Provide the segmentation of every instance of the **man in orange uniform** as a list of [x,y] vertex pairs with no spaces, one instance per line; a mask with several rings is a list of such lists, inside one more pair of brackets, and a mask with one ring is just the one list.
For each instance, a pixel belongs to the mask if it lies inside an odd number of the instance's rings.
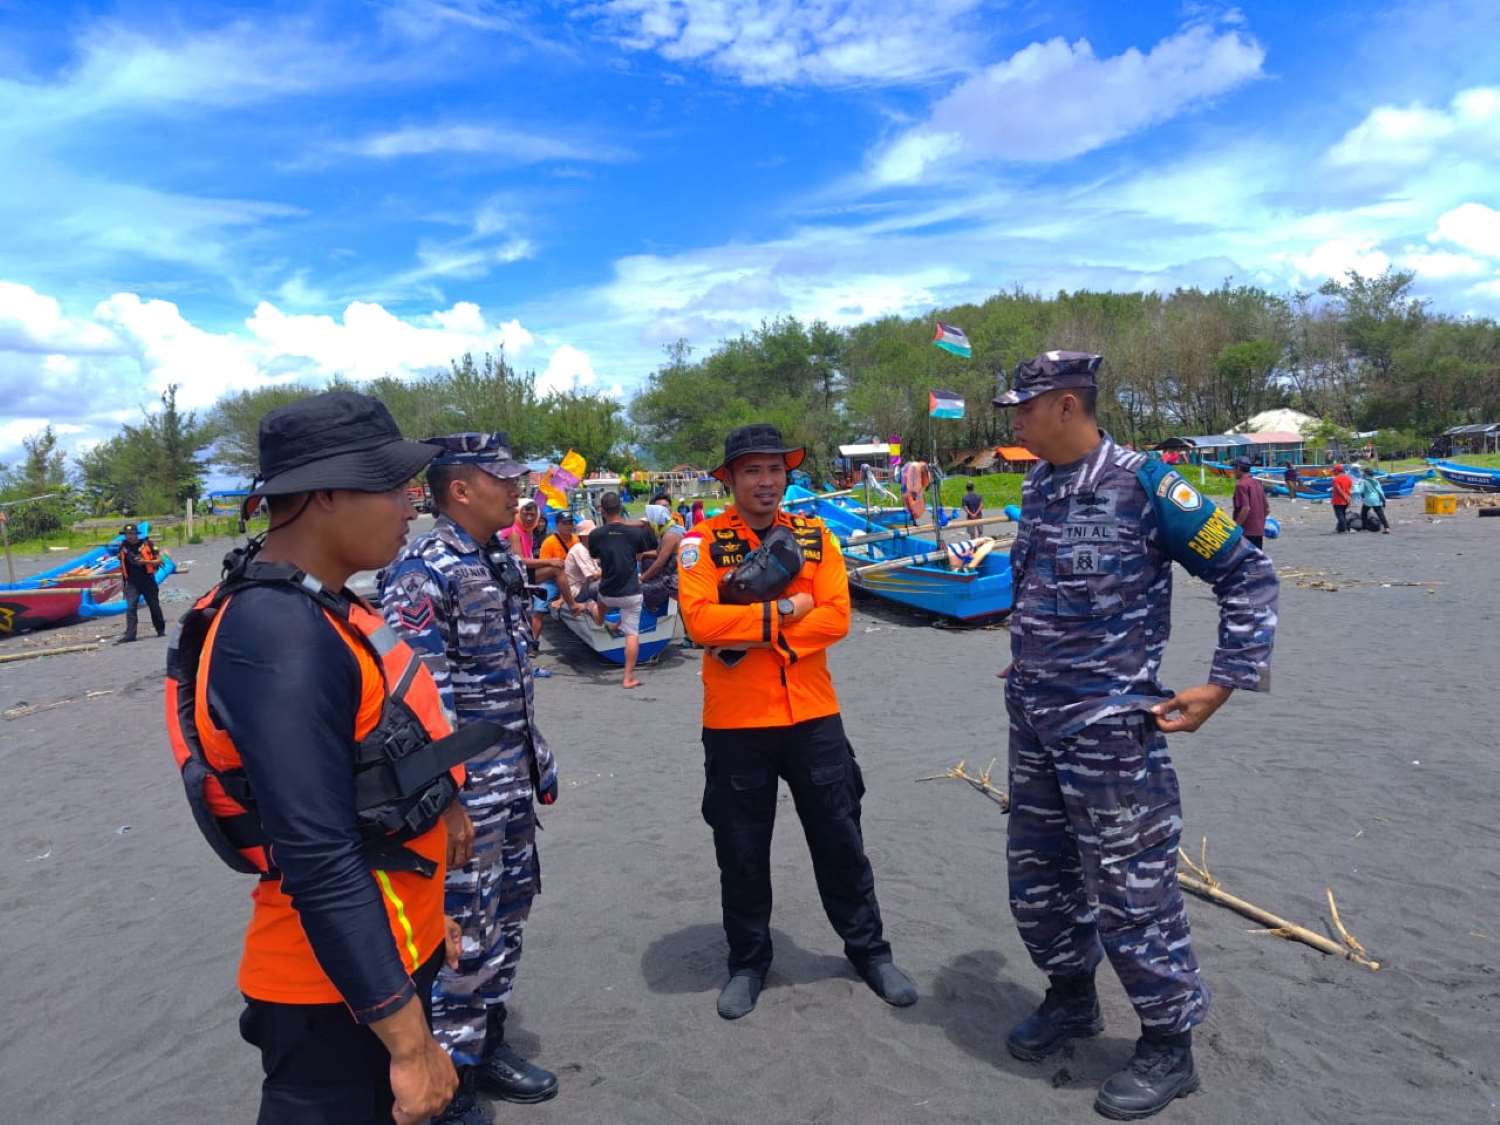
[[[272,527],[225,576],[232,593],[212,617],[212,625],[189,636],[190,613],[169,659],[168,714],[191,712],[175,729],[174,742],[193,741],[223,787],[238,786],[248,813],[218,823],[236,845],[249,836],[262,871],[240,965],[241,1035],[263,1053],[261,1125],[417,1123],[443,1110],[458,1089],[454,1065],[430,1032],[426,1009],[445,949],[444,865],[465,862],[474,832],[448,784],[450,771],[438,767],[417,805],[387,804],[412,829],[404,835],[375,836],[361,794],[381,776],[361,769],[376,744],[398,737],[411,759],[450,732],[432,676],[371,608],[344,589],[352,574],[388,563],[401,547],[414,512],[402,486],[439,452],[435,446],[404,441],[384,405],[363,395],[335,391],[271,411],[259,425],[261,484],[251,496],[268,498]],[[183,673],[180,647],[191,649],[192,673]]]
[[[852,964],[875,992],[892,1005],[909,1006],[918,998],[913,984],[895,965],[883,932],[871,868],[864,851],[859,812],[865,783],[843,729],[825,651],[848,633],[851,608],[846,569],[838,543],[817,520],[787,515],[780,508],[789,470],[803,462],[804,450],[785,447],[775,426],[758,424],[735,429],[726,439],[724,462],[713,474],[730,488],[735,502],[721,514],[696,524],[678,549],[680,610],[689,636],[705,647],[703,729],[707,771],[702,813],[712,829],[721,879],[721,895],[730,977],[717,999],[720,1016],[736,1020],[754,1008],[772,958],[770,851],[780,777],[787,781],[808,843],[822,902]],[[720,584],[777,524],[790,529],[801,551],[804,565],[778,599],[750,605],[721,603]]]

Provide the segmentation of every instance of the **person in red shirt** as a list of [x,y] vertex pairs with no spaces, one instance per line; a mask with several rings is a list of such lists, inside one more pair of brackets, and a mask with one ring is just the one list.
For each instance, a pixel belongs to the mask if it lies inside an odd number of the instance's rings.
[[1234,463],[1237,479],[1232,502],[1234,521],[1243,528],[1244,537],[1262,550],[1268,507],[1264,488],[1251,472],[1251,465],[1248,460],[1240,459]]
[[1331,502],[1336,518],[1336,533],[1344,533],[1348,531],[1347,512],[1351,499],[1353,482],[1342,464],[1333,465],[1334,474],[1332,480]]
[[[851,616],[847,572],[839,544],[819,520],[790,515],[780,509],[789,470],[801,464],[804,450],[785,446],[775,426],[758,424],[734,429],[726,439],[724,462],[713,472],[733,493],[733,506],[695,526],[677,550],[680,611],[689,636],[705,647],[703,729],[707,782],[701,811],[712,830],[721,877],[721,896],[730,978],[719,995],[718,1012],[724,1019],[737,1019],[753,1010],[772,958],[770,853],[780,777],[786,779],[809,846],[817,885],[827,917],[843,939],[845,955],[875,993],[895,1007],[916,1003],[916,987],[895,965],[883,928],[860,822],[864,780],[844,731],[825,651],[846,636]],[[791,530],[804,563],[777,599],[746,605],[721,602],[720,585],[776,526]]]

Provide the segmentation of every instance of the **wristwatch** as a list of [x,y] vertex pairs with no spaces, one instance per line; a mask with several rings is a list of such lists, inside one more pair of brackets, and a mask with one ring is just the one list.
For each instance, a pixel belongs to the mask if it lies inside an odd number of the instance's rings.
[[795,604],[790,598],[778,598],[776,602],[777,612],[782,616],[789,616],[795,612]]

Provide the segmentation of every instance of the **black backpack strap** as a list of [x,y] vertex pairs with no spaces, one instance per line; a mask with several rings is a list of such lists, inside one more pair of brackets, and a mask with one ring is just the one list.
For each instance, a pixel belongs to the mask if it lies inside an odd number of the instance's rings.
[[[355,788],[356,807],[362,810],[409,798],[421,793],[432,781],[444,775],[453,767],[494,746],[502,736],[503,726],[486,720],[466,724],[453,733],[440,739],[419,742],[413,737],[403,737],[400,729],[385,740],[382,747],[388,769],[365,769],[357,772]],[[411,728],[414,734],[421,731],[420,725]]]

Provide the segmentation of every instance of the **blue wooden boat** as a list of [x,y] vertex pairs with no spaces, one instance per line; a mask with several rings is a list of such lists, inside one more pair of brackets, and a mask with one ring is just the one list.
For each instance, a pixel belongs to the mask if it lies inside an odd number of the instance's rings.
[[[553,618],[571,632],[600,658],[609,663],[624,666],[624,638],[599,625],[586,613],[573,614],[559,604],[552,611]],[[669,600],[665,612],[659,616],[643,608],[641,612],[638,663],[646,664],[657,659],[674,639],[678,617],[676,600]],[[619,610],[609,609],[605,615],[606,622],[618,624]]]
[[[1013,606],[1009,549],[994,549],[973,570],[955,570],[948,566],[944,551],[933,538],[906,534],[897,528],[874,534],[890,536],[870,541],[863,516],[819,498],[814,511],[842,543],[852,588],[864,590],[882,599],[949,619],[970,622],[994,618],[1008,613]],[[920,561],[895,567],[885,565],[907,559]],[[1012,519],[1019,519],[1018,510],[1007,508]]]
[[1448,483],[1467,490],[1480,491],[1500,491],[1500,470],[1481,467],[1464,465],[1445,460],[1429,459],[1428,463],[1441,479]]

